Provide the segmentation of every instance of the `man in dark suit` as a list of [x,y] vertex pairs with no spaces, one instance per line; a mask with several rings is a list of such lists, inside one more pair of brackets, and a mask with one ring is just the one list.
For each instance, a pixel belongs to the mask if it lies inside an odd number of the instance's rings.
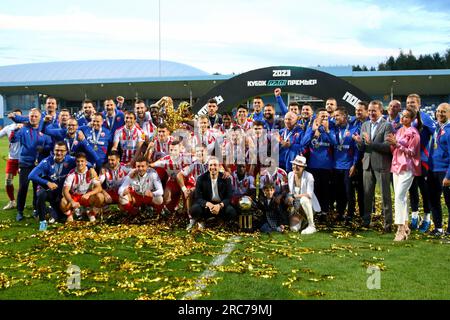
[[364,206],[363,227],[370,227],[372,207],[376,183],[380,183],[382,196],[382,209],[384,217],[384,228],[385,232],[392,232],[392,205],[390,185],[390,172],[392,157],[390,146],[386,141],[386,137],[393,132],[392,125],[382,117],[383,105],[381,101],[376,100],[370,102],[368,109],[370,120],[362,124],[361,129],[361,135],[355,134],[354,138],[358,145],[358,148],[364,152],[363,162]]
[[219,172],[219,160],[215,157],[211,157],[208,162],[208,171],[198,177],[195,190],[193,206],[191,208],[191,214],[193,219],[199,221],[199,229],[204,229],[204,219],[213,216],[217,216],[221,218],[225,221],[230,221],[238,214],[230,203],[233,192],[230,178],[224,178],[223,174]]

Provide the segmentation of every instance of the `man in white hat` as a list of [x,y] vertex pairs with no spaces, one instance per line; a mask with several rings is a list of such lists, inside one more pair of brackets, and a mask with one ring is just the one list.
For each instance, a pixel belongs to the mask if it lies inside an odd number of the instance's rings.
[[316,232],[316,229],[314,223],[313,212],[321,212],[321,207],[314,193],[314,178],[311,173],[304,170],[306,166],[306,158],[300,155],[299,155],[291,162],[293,166],[293,171],[288,174],[288,178],[289,194],[287,198],[287,203],[289,207],[289,211],[291,212],[290,219],[290,228],[294,231],[299,231],[301,227],[301,222],[300,213],[302,213],[306,216],[308,223],[307,228],[302,231],[301,234],[312,234]]

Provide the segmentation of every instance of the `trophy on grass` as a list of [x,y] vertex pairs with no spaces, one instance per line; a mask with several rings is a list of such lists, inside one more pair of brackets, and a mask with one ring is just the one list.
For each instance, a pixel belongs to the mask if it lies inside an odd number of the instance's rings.
[[[238,205],[239,204],[240,213],[239,218],[239,230],[246,232],[253,232],[253,216],[256,210],[254,203],[251,197],[247,196],[244,196],[239,199]],[[256,186],[256,194],[255,199],[257,202],[259,197],[260,177],[259,172],[256,177],[255,188]]]
[[252,232],[253,230],[253,220],[252,199],[248,196],[244,196],[240,198],[239,203],[240,212],[239,219],[239,227],[241,231],[248,232]]

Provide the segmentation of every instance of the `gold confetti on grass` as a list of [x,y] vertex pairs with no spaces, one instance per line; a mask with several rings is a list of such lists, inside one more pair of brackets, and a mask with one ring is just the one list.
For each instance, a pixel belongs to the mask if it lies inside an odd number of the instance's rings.
[[375,266],[379,268],[379,270],[384,271],[388,270],[387,269],[386,265],[384,263],[380,262],[365,260],[362,263],[362,265],[364,268],[373,267]]
[[230,264],[218,266],[211,267],[211,269],[219,272],[238,273],[247,273],[253,276],[267,279],[275,276],[279,272],[272,264],[264,263],[262,259],[249,256],[242,256],[239,261],[230,260]]
[[5,289],[10,287],[11,286],[11,282],[9,277],[5,274],[4,273],[0,273],[0,289]]
[[[81,288],[84,290],[68,290],[67,285],[67,267],[72,264],[79,264],[71,258],[70,261],[64,258],[87,254],[97,256],[100,264],[100,270],[94,271],[85,266],[80,265],[82,283],[97,282],[109,287],[114,291],[133,291],[145,293],[150,285],[163,285],[168,290],[169,294],[165,294],[163,290],[151,295],[153,298],[157,296],[171,298],[171,294],[192,290],[193,284],[184,279],[180,284],[178,278],[172,278],[167,274],[175,271],[166,265],[170,262],[183,260],[191,255],[215,256],[223,249],[223,245],[232,233],[213,231],[192,235],[178,234],[166,225],[108,225],[102,224],[94,225],[81,222],[76,222],[55,228],[50,228],[48,232],[30,235],[19,235],[20,240],[33,238],[41,241],[30,249],[16,253],[5,251],[0,251],[1,257],[5,256],[14,261],[8,265],[3,265],[1,269],[24,274],[24,279],[17,280],[2,273],[2,288],[7,288],[16,283],[31,284],[31,280],[57,280],[55,284],[59,293],[63,295],[80,297],[98,293],[107,287],[101,287]],[[186,259],[185,268],[189,271],[202,272],[208,263],[198,259]],[[131,251],[130,255],[138,257],[121,258],[122,250]],[[41,266],[44,260],[47,266]]]
[[326,280],[334,280],[335,278],[334,276],[330,275],[323,275],[317,278],[312,278],[308,279],[308,281],[315,282],[320,282]]
[[305,291],[297,290],[296,293],[301,296],[308,297],[321,297],[327,295],[324,292],[316,290],[314,291]]
[[[207,257],[216,256],[235,233],[210,229],[204,231],[187,234],[179,232],[171,226],[162,224],[132,225],[108,225],[104,224],[88,225],[82,222],[76,222],[57,228],[51,228],[49,232],[28,236],[21,235],[21,240],[29,237],[40,239],[42,243],[23,253],[7,257],[15,259],[14,268],[23,268],[27,279],[33,279],[33,274],[39,279],[57,279],[64,282],[67,278],[66,268],[71,263],[63,257],[76,261],[73,256],[84,254],[98,256],[100,270],[91,270],[81,265],[82,283],[96,282],[95,287],[81,290],[67,290],[66,283],[60,282],[57,287],[61,294],[71,296],[83,296],[98,293],[103,290],[137,292],[137,299],[179,299],[181,295],[196,289],[198,285],[198,279],[177,278],[170,275],[173,261],[182,262],[181,267],[184,271],[201,272],[208,267],[209,259],[190,259],[191,255]],[[336,279],[330,275],[318,275],[312,269],[300,268],[288,271],[288,276],[271,263],[276,258],[286,258],[301,261],[303,255],[316,253],[316,250],[297,245],[302,241],[299,235],[290,233],[283,237],[243,233],[239,233],[242,239],[233,241],[244,245],[232,253],[230,262],[223,266],[210,268],[220,272],[243,273],[263,279],[282,278],[281,284],[288,289],[297,290],[296,284],[302,281],[317,282]],[[357,246],[332,244],[329,248],[321,251],[328,254],[364,250],[383,251],[382,247],[371,246]],[[39,260],[51,258],[55,253],[58,257],[50,264],[51,268],[42,268]],[[336,231],[333,236],[340,239],[355,237],[354,233]],[[306,296],[320,296],[325,294],[319,291],[299,291]],[[215,284],[218,280],[207,279],[206,284]],[[370,265],[384,260],[372,259]],[[207,292],[200,294],[207,296]]]
[[[305,279],[300,275],[299,277],[298,272],[298,270],[292,270],[293,275],[289,277],[288,277],[287,281],[283,282],[282,285],[283,286],[287,287],[288,289],[292,289],[292,288],[296,283],[301,281],[302,279],[306,280],[310,282],[319,282],[327,280],[334,280],[336,276],[328,275],[317,275],[314,277],[310,278],[306,277]],[[303,271],[302,272],[308,275],[315,275],[314,271],[310,269],[303,269]]]
[[69,296],[84,297],[84,296],[98,293],[98,289],[96,287],[92,287],[88,289],[68,289],[66,282],[60,282],[57,286],[58,292],[61,294],[65,296]]
[[109,275],[106,273],[96,273],[92,275],[92,279],[97,282],[103,282],[107,283],[109,280]]
[[122,281],[118,281],[116,284],[117,287],[124,290],[125,291],[143,291],[143,288],[137,286],[137,282],[136,284],[133,280],[128,280],[127,278]]
[[344,239],[359,238],[363,238],[363,236],[357,234],[351,231],[334,231],[331,236],[337,239]]
[[[48,252],[65,253],[72,255],[87,253],[95,253],[100,254],[99,249],[111,251],[111,246],[98,246],[113,242],[116,244],[132,245],[136,249],[150,248],[157,251],[158,259],[167,260],[173,260],[179,257],[203,251],[212,246],[204,241],[198,241],[193,237],[181,237],[168,233],[169,228],[152,225],[126,225],[110,226],[104,225],[91,228],[81,225],[75,224],[69,228],[57,229],[55,233],[47,233],[40,235],[41,240],[48,244],[44,250]],[[96,248],[97,252],[92,252],[90,248]]]
[[295,250],[292,250],[292,246],[290,244],[287,240],[278,242],[274,240],[269,241],[261,241],[258,243],[244,249],[244,253],[259,254],[266,255],[268,259],[273,259],[277,257],[282,256],[286,257],[290,259],[295,259],[299,261],[303,261],[302,255],[315,253],[314,249],[303,247],[296,247]]
[[115,256],[106,256],[101,259],[100,262],[103,266],[108,265],[116,264],[119,263],[119,258]]
[[45,266],[41,267],[33,268],[31,277],[33,278],[31,279],[41,279],[45,278],[49,279],[52,277],[53,271],[51,267],[49,266]]
[[12,226],[9,224],[0,224],[0,230],[5,230],[10,228]]
[[[139,296],[136,300],[176,300],[178,296],[182,295],[188,292],[196,290],[200,286],[206,286],[216,284],[221,280],[221,278],[215,277],[208,278],[192,279],[178,277],[174,277],[167,285],[156,290],[152,293]],[[202,292],[194,298],[196,298],[209,295],[209,292]]]
[[192,262],[188,264],[187,270],[193,272],[202,272],[207,268],[208,264],[208,263],[205,262],[195,263]]
[[294,283],[295,282],[299,280],[300,278],[296,276],[292,276],[287,279],[287,281],[283,282],[282,281],[282,286],[284,286],[290,289]]

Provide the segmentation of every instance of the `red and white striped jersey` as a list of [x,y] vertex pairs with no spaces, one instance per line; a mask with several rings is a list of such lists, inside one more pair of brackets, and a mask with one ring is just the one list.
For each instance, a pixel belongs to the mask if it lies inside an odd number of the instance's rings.
[[238,122],[235,122],[233,126],[237,126],[243,130],[246,131],[252,128],[253,124],[253,121],[251,119],[247,119],[243,124],[239,124]]
[[152,119],[151,115],[149,111],[146,111],[143,119],[141,119],[136,115],[136,121],[137,125],[139,125],[141,129],[143,129],[145,122],[151,122],[152,120]]
[[175,179],[178,173],[183,170],[183,168],[189,164],[190,162],[188,158],[188,154],[181,154],[179,157],[175,158],[171,157],[173,156],[168,155],[160,159],[153,164],[156,167],[163,168],[167,173],[170,178]]
[[[13,143],[10,142],[9,147],[9,159],[19,159],[20,155],[20,141]],[[14,130],[17,128],[18,124],[14,123],[11,124],[6,126],[0,131],[0,137],[7,136],[9,141],[11,141],[11,140],[14,135]]]
[[79,172],[75,169],[71,170],[67,176],[64,183],[64,187],[70,187],[70,193],[75,194],[79,194],[83,195],[89,191],[95,184],[100,184],[99,178],[92,178],[90,171],[87,167],[84,173]]
[[231,128],[226,129],[222,123],[217,130],[218,130],[218,131],[221,135],[225,135],[232,130],[232,129],[234,125],[235,124],[231,124],[230,127]]
[[174,141],[174,137],[170,135],[166,142],[162,142],[157,138],[155,138],[154,143],[154,152],[158,152],[167,155],[169,154],[169,145]]
[[145,141],[145,134],[138,126],[134,126],[130,129],[124,126],[116,130],[114,137],[114,143],[120,143],[122,150],[122,155],[121,162],[128,163],[132,160],[135,155],[137,150],[138,144]]
[[143,131],[146,137],[151,141],[155,138],[156,138],[157,130],[157,126],[151,121],[147,121],[142,124],[141,128]]
[[[124,191],[130,188],[135,192],[140,195],[145,195],[146,191],[151,191],[154,197],[162,196],[164,191],[162,185],[161,181],[157,173],[153,168],[149,168],[145,174],[141,176],[136,172],[131,173],[126,176],[123,183],[120,187],[118,191],[119,195],[123,195]],[[130,176],[133,175],[133,177]]]
[[246,147],[244,142],[233,143],[231,140],[225,139],[222,148],[224,159],[224,163],[228,165],[245,164],[248,162],[249,151]]
[[249,195],[250,189],[255,189],[254,181],[254,177],[250,175],[246,174],[242,180],[239,180],[236,170],[232,174],[232,178],[233,194],[236,195]]
[[200,132],[195,132],[192,137],[194,147],[195,146],[200,146],[204,144],[208,147],[208,151],[212,146],[213,149],[216,138],[217,131],[212,129],[208,129],[205,133],[201,134]]
[[99,177],[100,181],[101,184],[104,185],[104,189],[108,191],[112,190],[117,191],[122,184],[125,178],[131,170],[129,167],[127,167],[122,164],[120,164],[118,168],[116,170],[108,168],[103,168]]
[[182,171],[184,177],[189,178],[187,179],[195,185],[195,183],[200,175],[201,175],[208,171],[208,162],[202,163],[199,159],[195,158],[194,157],[194,161],[190,164],[184,167]]
[[268,171],[267,169],[263,169],[261,170],[260,179],[260,189],[262,189],[266,183],[273,183],[275,187],[276,193],[280,193],[282,188],[288,185],[288,176],[285,170],[281,169],[282,168],[277,168],[273,174]]

